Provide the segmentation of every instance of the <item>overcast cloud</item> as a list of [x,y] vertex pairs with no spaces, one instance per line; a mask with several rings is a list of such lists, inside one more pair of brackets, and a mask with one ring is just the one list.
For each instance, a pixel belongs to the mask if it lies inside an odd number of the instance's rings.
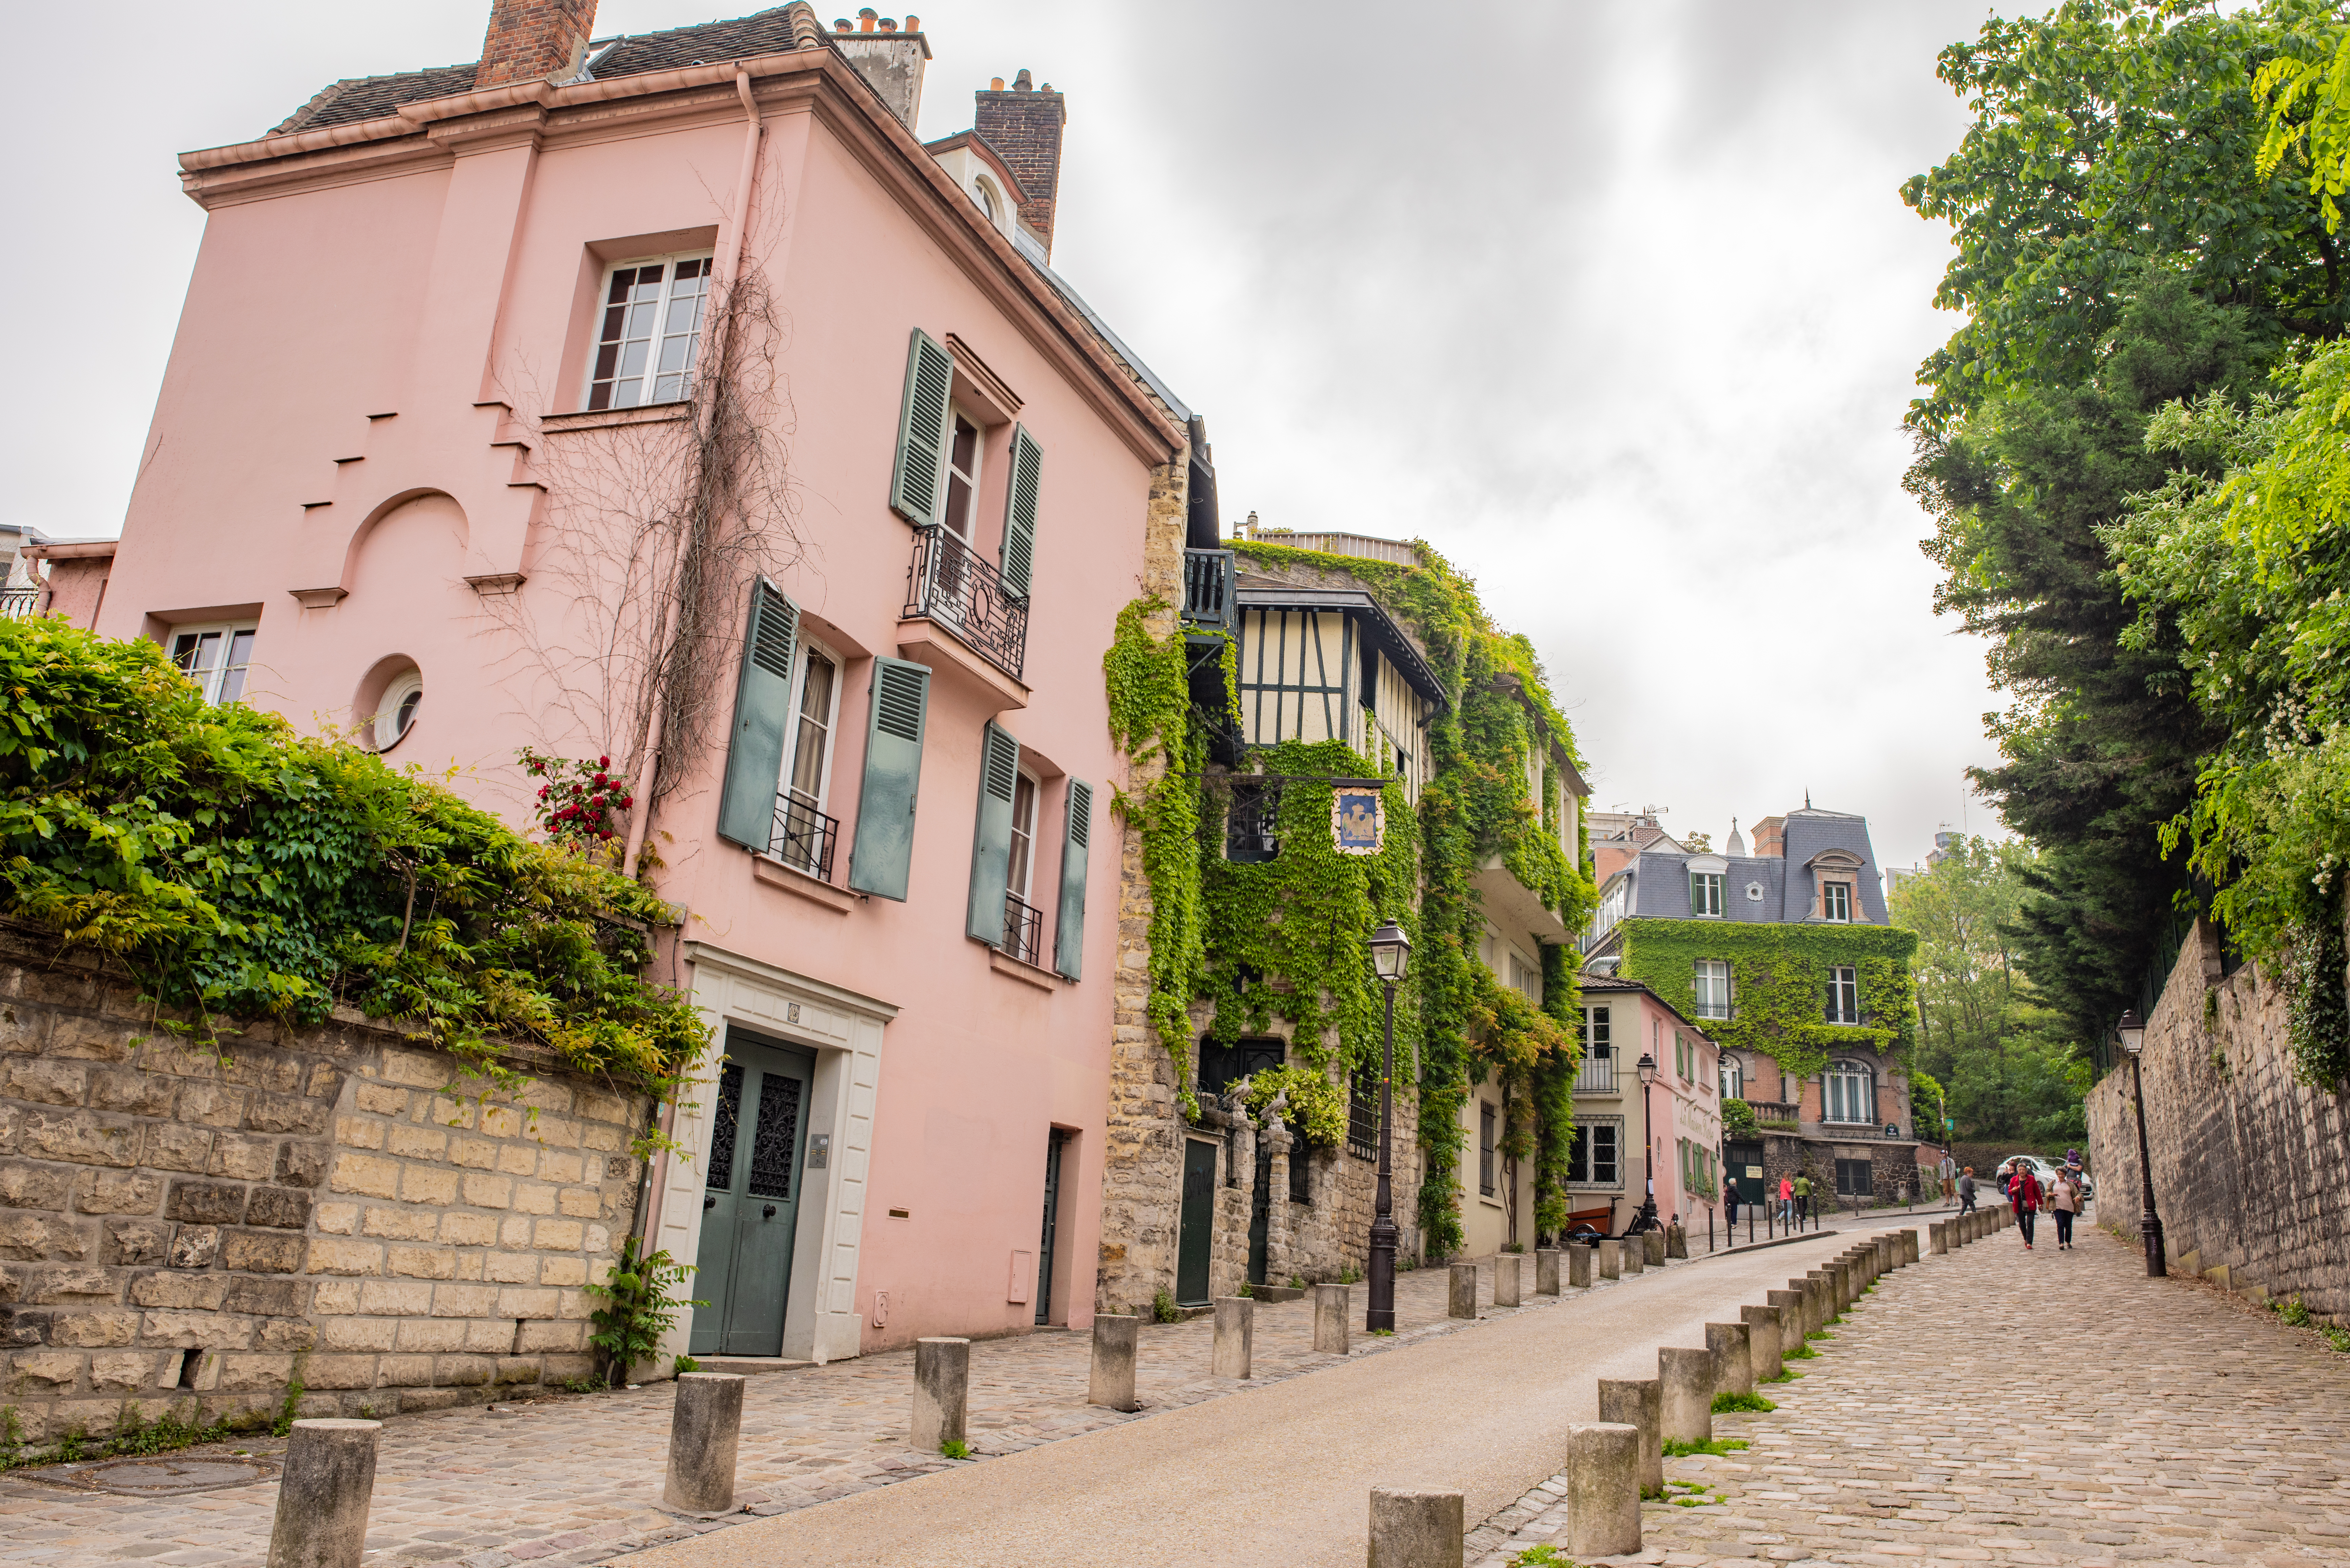
[[[1956,146],[1963,109],[1932,75],[1936,51],[1980,25],[1978,4],[1885,3],[1167,5],[1049,0],[949,0],[920,12],[934,49],[920,130],[931,139],[970,125],[972,90],[1024,66],[1067,94],[1069,119],[1055,263],[1211,427],[1226,520],[1426,538],[1477,579],[1495,616],[1534,639],[1589,761],[1596,804],[1669,806],[1668,827],[1711,833],[1813,800],[1872,817],[1880,861],[1908,865],[1941,824],[1990,826],[1960,769],[1991,759],[1980,648],[1932,617],[1924,519],[1899,487],[1915,366],[1956,324],[1929,306],[1949,243],[1899,203],[1898,184]],[[0,391],[9,482],[0,514],[57,536],[118,533],[203,218],[178,192],[174,153],[258,136],[330,79],[462,61],[477,54],[488,0],[412,0],[400,6],[222,0],[199,11],[138,1],[18,13],[10,37],[27,71],[0,109],[20,154],[1,179],[18,245],[18,369]],[[640,32],[739,13],[702,0],[603,0],[598,33]]]

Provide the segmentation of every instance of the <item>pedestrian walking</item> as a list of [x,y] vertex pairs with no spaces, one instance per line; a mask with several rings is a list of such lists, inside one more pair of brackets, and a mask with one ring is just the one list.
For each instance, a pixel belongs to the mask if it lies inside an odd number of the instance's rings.
[[1794,1207],[1794,1189],[1792,1181],[1783,1175],[1780,1184],[1779,1200],[1780,1217],[1783,1223],[1792,1224]]
[[1793,1185],[1793,1192],[1797,1218],[1807,1221],[1812,1213],[1812,1185],[1808,1171],[1797,1174]]
[[2055,1178],[2050,1185],[2048,1206],[2055,1224],[2059,1250],[2073,1250],[2072,1235],[2074,1219],[2083,1208],[2082,1189],[2073,1170],[2069,1168]]
[[1939,1164],[1939,1172],[1941,1196],[1946,1199],[1952,1197],[1955,1190],[1956,1163],[1950,1152],[1946,1149]]
[[2012,1167],[2007,1181],[2007,1194],[2020,1231],[2024,1250],[2033,1250],[2034,1220],[2036,1213],[2043,1205],[2043,1195],[2039,1183],[2030,1166],[2018,1160]]
[[1722,1184],[1723,1197],[1727,1223],[1734,1230],[1738,1217],[1741,1199],[1738,1182],[1735,1179],[1725,1178]]
[[1971,1167],[1966,1167],[1959,1179],[1957,1189],[1960,1205],[1960,1213],[1963,1214],[1974,1212],[1976,1204],[1977,1182]]

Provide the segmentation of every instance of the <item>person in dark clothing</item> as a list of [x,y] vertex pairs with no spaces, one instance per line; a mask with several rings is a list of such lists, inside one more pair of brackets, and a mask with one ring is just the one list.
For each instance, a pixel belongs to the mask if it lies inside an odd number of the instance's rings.
[[1977,1184],[1971,1167],[1966,1167],[1958,1182],[1957,1189],[1960,1203],[1960,1213],[1963,1214],[1971,1212],[1975,1210]]
[[1727,1224],[1734,1229],[1737,1220],[1741,1200],[1739,1187],[1734,1179],[1725,1179],[1722,1184],[1724,1206]]
[[2012,1168],[2007,1181],[2007,1193],[2025,1250],[2033,1250],[2034,1220],[2043,1197],[2040,1185],[2031,1167],[2019,1161]]

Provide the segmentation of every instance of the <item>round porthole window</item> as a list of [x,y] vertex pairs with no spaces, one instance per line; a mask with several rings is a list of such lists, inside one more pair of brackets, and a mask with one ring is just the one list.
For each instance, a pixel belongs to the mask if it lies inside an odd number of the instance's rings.
[[422,690],[421,673],[412,667],[395,677],[387,684],[378,707],[373,728],[379,751],[390,750],[412,728],[421,707]]
[[1746,885],[1744,894],[1748,901],[1760,903],[1764,898],[1764,886],[1756,880]]

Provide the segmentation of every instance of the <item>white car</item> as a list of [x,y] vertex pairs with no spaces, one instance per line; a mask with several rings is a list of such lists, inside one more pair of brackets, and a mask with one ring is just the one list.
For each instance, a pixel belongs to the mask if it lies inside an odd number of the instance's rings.
[[[2019,1164],[2029,1166],[2044,1189],[2054,1178],[2063,1173],[2062,1168],[2041,1157],[2026,1154],[2019,1154],[2003,1159],[1994,1172],[1993,1183],[1994,1190],[2001,1190],[2009,1173]],[[2085,1171],[2079,1178],[2085,1199],[2094,1199],[2094,1186]]]

